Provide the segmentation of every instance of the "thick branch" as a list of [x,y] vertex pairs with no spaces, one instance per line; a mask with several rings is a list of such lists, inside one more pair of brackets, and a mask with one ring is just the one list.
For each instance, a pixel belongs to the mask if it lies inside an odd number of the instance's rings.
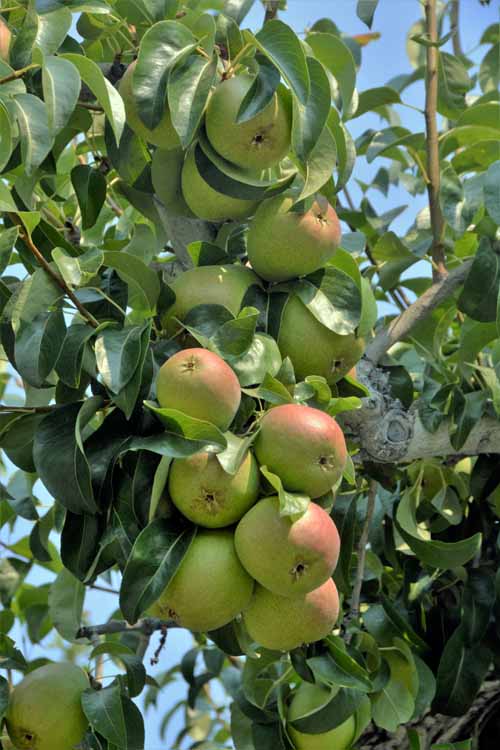
[[[439,53],[436,46],[427,46],[426,51],[427,60],[426,73],[426,92],[425,113],[427,140],[427,168],[429,179],[427,186],[429,201],[431,225],[433,237],[432,256],[434,263],[434,279],[437,280],[446,274],[445,257],[443,241],[443,230],[444,224],[439,200],[440,184],[439,144],[438,139],[437,116],[438,83],[438,61]],[[438,42],[438,33],[436,9],[436,0],[425,0],[425,10],[427,35],[430,42]]]
[[424,458],[440,456],[463,455],[496,454],[500,453],[500,421],[489,417],[482,418],[472,429],[464,445],[457,451],[451,444],[449,431],[450,423],[447,419],[435,433],[429,433],[422,424],[420,419],[416,416],[413,427],[413,434],[403,461],[411,461],[417,458]]
[[139,633],[147,637],[151,636],[155,631],[164,630],[167,628],[176,628],[180,626],[174,621],[166,621],[155,618],[144,618],[131,625],[127,621],[115,620],[111,620],[105,624],[90,626],[84,626],[79,629],[76,635],[76,639],[83,638],[91,640],[99,635],[105,635],[126,632],[134,632]]
[[67,297],[71,300],[82,316],[89,324],[95,328],[99,327],[99,323],[94,317],[79,301],[76,296],[66,283],[62,277],[53,269],[33,242],[29,234],[26,230],[20,218],[15,213],[10,213],[9,215],[13,222],[20,226],[22,231],[21,238],[26,246],[34,256],[40,265]]
[[389,326],[380,332],[368,346],[365,355],[375,366],[393,344],[407,337],[413,328],[426,317],[447,298],[452,295],[459,286],[464,282],[472,264],[471,260],[465,262],[436,283],[432,284],[430,288],[408,308],[392,321]]
[[460,25],[460,0],[451,0],[450,13],[450,17],[452,36],[453,53],[457,56],[462,56],[463,52],[461,44],[459,23]]

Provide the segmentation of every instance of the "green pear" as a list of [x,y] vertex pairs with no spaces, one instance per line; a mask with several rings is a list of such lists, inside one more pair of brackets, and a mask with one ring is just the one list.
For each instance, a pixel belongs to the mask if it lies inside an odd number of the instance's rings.
[[180,512],[191,521],[203,527],[212,528],[221,528],[236,523],[257,500],[259,489],[259,471],[257,462],[249,450],[235,475],[225,472],[216,456],[205,452],[198,453],[185,459],[174,459],[170,469],[168,486],[170,497]]
[[345,468],[347,457],[347,449],[342,431],[334,419],[323,411],[299,404],[285,404],[273,408],[265,414],[260,423],[260,430],[255,443],[255,453],[260,464],[266,466],[273,473],[279,476],[285,488],[289,491],[303,493],[314,499],[325,494],[338,483]]
[[337,565],[340,548],[340,541],[337,529],[331,517],[318,505],[311,502],[303,515],[298,518],[280,515],[278,497],[269,497],[261,500],[248,511],[239,522],[235,534],[235,546],[240,561],[251,576],[271,592],[288,597],[303,595],[317,588],[328,580]]
[[162,324],[166,329],[169,336],[175,334],[180,328],[178,321],[183,321],[186,316],[194,307],[204,304],[220,305],[225,307],[232,315],[236,317],[242,306],[245,296],[251,287],[255,285],[260,285],[260,279],[248,268],[234,264],[230,265],[200,266],[189,270],[176,277],[169,286],[175,296],[175,301],[167,311],[162,320]]
[[338,335],[319,322],[297,295],[291,294],[287,301],[282,314],[277,342],[283,357],[289,357],[292,362],[297,378],[303,380],[309,375],[317,375],[325,378],[329,384],[333,384],[345,376],[363,355],[365,344],[364,340],[353,335]]
[[152,129],[148,128],[143,122],[139,115],[133,91],[133,75],[137,61],[133,61],[128,67],[120,82],[119,91],[124,102],[126,114],[126,121],[128,125],[140,138],[165,150],[180,147],[180,140],[173,126],[167,103],[165,106],[165,111],[158,125]]
[[213,423],[223,431],[227,430],[238,410],[241,398],[241,392],[239,382],[234,372],[220,356],[203,348],[193,348],[177,352],[164,363],[160,369],[157,380],[157,399],[162,408],[175,409],[195,418]]
[[267,649],[288,651],[307,643],[315,642],[329,635],[338,619],[339,611],[339,599],[336,587],[332,579],[328,580],[318,588],[302,596],[284,597],[271,592],[262,586],[257,585],[250,603],[243,615],[246,628],[252,640]]
[[259,204],[255,201],[238,199],[219,192],[207,183],[200,173],[195,158],[195,145],[187,153],[181,176],[183,196],[189,208],[197,217],[206,221],[221,222],[231,219],[243,219],[252,215]]
[[240,123],[236,121],[241,104],[254,80],[249,74],[241,74],[223,81],[217,86],[208,103],[205,121],[207,136],[212,146],[223,158],[245,169],[260,170],[272,167],[284,158],[290,149],[291,129],[291,120],[286,106],[277,92],[262,111],[247,121]]
[[258,275],[267,281],[276,282],[284,281],[312,273],[326,264],[334,254],[340,243],[341,233],[338,217],[332,206],[324,199],[314,202],[308,211],[301,213],[290,210],[293,205],[293,198],[282,194],[262,202],[251,222],[248,237],[248,254],[251,265]]
[[151,177],[155,193],[165,206],[169,214],[177,216],[184,216],[192,218],[193,214],[187,205],[182,194],[181,181],[181,177],[184,160],[184,152],[182,148],[174,148],[167,150],[158,148],[154,152],[151,165]]
[[181,626],[196,632],[205,632],[223,627],[231,621],[247,607],[252,595],[254,582],[244,569],[239,561],[234,548],[234,536],[231,530],[222,529],[218,530],[199,530],[174,576],[152,609],[152,613],[163,619],[174,619]]
[[71,750],[82,741],[87,728],[88,722],[81,707],[81,694],[90,687],[88,677],[80,667],[69,663],[51,663],[34,670],[25,677],[14,689],[11,694],[6,715],[7,731],[15,747],[19,750]]
[[318,734],[307,734],[299,731],[292,726],[291,722],[315,712],[322,707],[328,704],[335,696],[339,689],[338,687],[330,688],[318,684],[303,683],[300,686],[293,698],[288,711],[288,724],[287,728],[289,735],[295,746],[296,750],[347,750],[352,747],[356,733],[356,719],[354,714],[338,726],[326,732]]

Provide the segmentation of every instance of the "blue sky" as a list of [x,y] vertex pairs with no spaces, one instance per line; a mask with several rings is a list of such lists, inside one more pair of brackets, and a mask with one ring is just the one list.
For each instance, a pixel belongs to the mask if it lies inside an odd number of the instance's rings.
[[[406,53],[406,34],[412,23],[421,17],[421,6],[418,0],[381,0],[372,29],[381,33],[381,38],[363,49],[363,61],[357,84],[359,91],[383,85],[394,76],[411,70]],[[356,0],[288,0],[288,11],[280,17],[300,33],[321,17],[331,17],[342,31],[351,34],[365,33],[366,28],[356,16]],[[146,750],[170,750],[173,741],[182,724],[182,711],[171,723],[165,742],[160,740],[159,727],[163,715],[187,692],[185,683],[181,681],[163,691],[159,700],[160,710],[155,713],[151,711],[146,716]],[[461,32],[463,48],[475,61],[485,54],[485,47],[470,53],[477,45],[482,31],[490,24],[498,20],[496,2],[487,7],[482,7],[477,0],[462,0]],[[407,210],[391,227],[402,234],[410,226],[416,214],[425,204],[425,197],[412,198],[403,190],[391,187],[387,198],[377,191],[370,191],[370,199],[377,210],[383,212],[397,205],[410,204]],[[159,642],[155,635],[145,663],[153,676],[176,664],[192,642],[190,634],[183,631],[171,631],[168,636],[167,646],[162,655],[160,666],[149,669],[149,658]],[[104,622],[117,606],[117,596],[89,591],[84,605],[90,622]],[[355,138],[368,128],[386,127],[375,115],[367,115],[347,125]],[[424,127],[423,116],[413,110],[397,106],[403,125],[415,131],[421,131]],[[381,165],[390,163],[384,160],[368,165],[363,157],[357,163],[355,176],[368,183]],[[408,103],[421,108],[423,104],[423,88],[421,84],[415,84],[404,92],[403,99]],[[244,25],[256,30],[260,27],[263,16],[262,5],[256,2]],[[352,178],[349,187],[356,206],[361,198],[361,192]],[[46,573],[31,573],[29,580],[38,584],[51,579]],[[48,651],[43,647],[33,647],[26,644],[28,657],[32,658]],[[21,521],[12,540],[30,531],[29,525]],[[419,273],[429,275],[428,264],[419,264]],[[42,501],[46,498],[43,489],[39,489],[38,495]],[[5,528],[2,532],[2,541],[9,542]],[[21,634],[11,633],[15,638]]]

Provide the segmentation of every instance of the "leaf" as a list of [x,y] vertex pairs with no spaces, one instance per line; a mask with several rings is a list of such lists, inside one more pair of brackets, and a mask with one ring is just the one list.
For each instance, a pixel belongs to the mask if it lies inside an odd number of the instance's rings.
[[357,690],[353,690],[344,688],[340,688],[333,696],[317,709],[308,713],[302,717],[296,719],[290,724],[301,733],[316,735],[328,732],[332,729],[339,726],[350,716],[355,712],[363,699],[364,694]]
[[103,109],[110,123],[115,136],[116,142],[119,143],[125,123],[125,110],[123,101],[119,93],[105,77],[97,64],[89,58],[79,54],[69,53],[65,53],[59,56],[71,62],[78,70],[83,81],[90,89]]
[[43,102],[37,97],[31,94],[19,94],[13,99],[21,138],[21,148],[23,164],[27,174],[31,175],[47,156],[53,145],[53,137],[49,128],[49,124],[47,110]]
[[120,592],[120,607],[127,620],[131,623],[136,622],[143,612],[156,602],[174,576],[196,533],[196,527],[190,527],[181,530],[173,528],[162,518],[153,521],[140,533],[135,542],[124,572]]
[[168,99],[173,125],[179,136],[182,145],[185,149],[191,142],[199,126],[211,88],[215,80],[217,65],[217,57],[207,60],[199,55],[191,55],[180,62],[170,73],[168,84]]
[[471,647],[481,641],[486,634],[496,597],[494,574],[485,569],[469,570],[468,579],[464,588],[462,599],[462,621],[461,626],[465,645]]
[[47,107],[49,131],[55,136],[66,126],[74,110],[79,98],[81,86],[80,74],[74,65],[69,61],[59,57],[50,56],[45,59],[42,69],[42,83],[44,100]]
[[64,565],[78,580],[85,581],[98,552],[98,548],[102,532],[99,517],[95,515],[83,514],[74,514],[67,511],[61,535],[61,558]]
[[359,18],[371,29],[374,15],[378,4],[378,0],[358,0],[357,5],[356,12]]
[[122,390],[132,378],[139,362],[141,351],[141,338],[144,327],[132,326],[118,330],[114,328],[107,328],[97,337],[95,345],[96,364],[105,386],[111,391],[116,394]]
[[9,701],[9,696],[10,690],[8,680],[4,677],[0,677],[0,723],[2,722],[6,712]]
[[0,634],[0,669],[14,669],[24,671],[27,667],[26,661],[20,650],[15,647],[15,641],[4,634]]
[[268,373],[272,376],[277,375],[282,363],[282,358],[275,340],[269,335],[258,332],[254,337],[248,350],[240,357],[231,360],[231,366],[237,375],[240,383],[242,387],[261,384]]
[[316,32],[307,35],[306,39],[307,43],[312,49],[316,57],[334,77],[337,81],[342,99],[342,110],[344,114],[349,111],[355,88],[356,78],[356,69],[354,60],[351,52],[344,42],[339,37],[326,33]]
[[69,286],[74,287],[83,286],[89,283],[98,272],[104,260],[103,252],[98,248],[92,247],[87,250],[76,258],[69,255],[66,251],[57,247],[52,250],[52,257],[58,268],[61,275]]
[[301,300],[315,317],[330,330],[340,335],[348,335],[354,332],[361,318],[362,299],[360,289],[354,280],[346,273],[338,268],[327,267],[323,270],[293,284],[293,291]]
[[150,129],[156,128],[164,114],[167,95],[167,85],[170,72],[174,66],[196,48],[198,42],[192,32],[184,25],[176,21],[160,21],[147,30],[142,39],[135,69],[133,75],[133,90],[138,113],[144,124]]
[[130,445],[134,450],[145,449],[176,458],[186,457],[200,451],[215,452],[226,449],[227,443],[221,431],[214,424],[190,417],[177,410],[160,408],[152,402],[144,401],[145,406],[155,413],[166,429],[164,433],[144,438],[135,438]]
[[153,374],[152,353],[150,349],[150,339],[151,335],[152,321],[148,321],[142,328],[140,340],[140,353],[139,360],[132,377],[120,392],[114,396],[113,401],[123,412],[127,420],[131,418],[141,391],[143,387],[149,388]]
[[392,678],[382,689],[371,696],[372,708],[372,716],[373,720],[377,726],[390,732],[395,732],[401,724],[404,724],[410,720],[413,714],[415,705],[414,699],[406,685]]
[[369,89],[360,93],[358,100],[358,105],[351,119],[357,118],[370,111],[377,111],[379,107],[395,104],[401,104],[401,99],[399,93],[394,89],[388,86]]
[[93,494],[90,468],[83,447],[80,431],[102,406],[102,398],[93,396],[82,403],[72,404],[58,408],[42,420],[35,434],[33,453],[36,468],[41,480],[51,495],[65,507],[76,514],[84,512],[92,514],[98,510]]
[[286,491],[280,478],[275,474],[269,471],[266,466],[261,466],[260,471],[278,494],[280,507],[280,516],[298,516],[302,515],[306,512],[310,502],[310,497],[306,495]]
[[119,682],[115,682],[109,686],[97,691],[92,689],[87,690],[82,694],[81,701],[83,710],[92,728],[107,740],[109,749],[113,744],[120,750],[137,750],[144,747],[144,725],[142,715],[136,705],[126,696],[121,694]]
[[63,8],[48,14],[39,15],[38,20],[38,29],[34,45],[46,55],[54,55],[60,47],[70,30],[72,22],[72,15],[69,8]]
[[96,333],[97,330],[88,325],[80,323],[74,323],[67,329],[58,360],[55,366],[56,371],[60,379],[64,383],[70,388],[78,388],[80,384],[84,350],[85,345]]
[[256,61],[258,64],[258,72],[242,101],[236,119],[237,124],[243,123],[251,119],[260,113],[272,100],[277,90],[280,83],[280,72],[267,58],[261,55],[256,55]]
[[484,177],[483,188],[485,206],[490,216],[496,223],[500,225],[500,203],[498,199],[500,192],[500,161],[497,161],[489,167]]
[[453,447],[458,451],[461,449],[469,436],[472,429],[476,425],[483,414],[486,406],[486,395],[483,391],[479,391],[465,394],[455,389],[452,416],[452,429],[450,433],[450,441]]
[[331,97],[329,80],[321,63],[313,58],[308,56],[307,62],[311,84],[310,94],[306,106],[301,105],[298,101],[294,100],[294,110],[292,136],[293,149],[301,161],[306,161],[316,145],[328,120]]
[[9,161],[12,152],[13,144],[13,135],[11,122],[9,112],[2,102],[0,100],[0,173],[2,172]]
[[[10,263],[13,249],[19,233],[19,228],[16,226],[8,228],[3,228],[0,234],[0,276],[2,275],[7,267]],[[1,113],[1,106],[0,111]]]
[[245,307],[239,312],[237,317],[224,323],[216,332],[211,340],[214,345],[223,358],[230,357],[238,357],[244,355],[249,349],[254,337],[256,327],[260,313],[255,307]]
[[58,633],[67,641],[73,642],[81,624],[85,591],[85,586],[67,570],[63,568],[58,575],[55,581],[51,584],[49,592],[49,615]]
[[395,287],[399,281],[401,274],[419,260],[404,244],[394,232],[390,231],[382,235],[377,241],[372,251],[373,255],[379,266],[377,270],[382,288],[386,291]]
[[128,646],[122,643],[116,642],[102,642],[92,650],[89,658],[91,660],[103,655],[108,654],[114,657],[113,661],[120,660],[124,665],[127,672],[127,684],[129,696],[134,697],[141,693],[146,681],[146,670],[139,656]]
[[481,548],[482,539],[482,535],[478,533],[472,536],[454,543],[434,540],[425,541],[417,538],[409,534],[401,528],[396,522],[396,528],[404,540],[422,563],[435,568],[439,568],[445,570],[453,569],[464,565],[472,559]]
[[265,24],[254,38],[249,32],[244,32],[248,42],[255,41],[260,50],[278,69],[300,103],[305,106],[310,92],[310,81],[305,54],[300,41],[292,29],[280,20],[274,19]]
[[82,216],[82,228],[85,230],[95,225],[98,219],[101,210],[106,198],[107,187],[104,175],[97,168],[82,164],[80,164],[71,169],[71,181],[75,191]]
[[363,692],[370,692],[373,688],[367,672],[354,660],[340,644],[337,637],[331,636],[328,639],[328,654],[308,659],[307,664],[320,682],[332,687],[337,686],[359,690]]
[[465,95],[471,87],[471,82],[464,63],[457,57],[445,52],[440,51],[438,54],[438,96],[437,109],[439,113],[451,119],[456,119],[466,107],[465,100]]
[[500,84],[500,39],[492,46],[482,61],[479,72],[479,83],[482,91],[486,93],[492,91],[497,91]]
[[156,273],[140,259],[125,252],[105,250],[104,255],[104,265],[115,269],[120,277],[129,287],[131,294],[129,301],[130,306],[148,316],[154,312],[160,292],[160,282]]
[[434,705],[437,710],[451,716],[462,716],[468,711],[476,696],[490,667],[492,655],[488,648],[481,644],[476,644],[470,648],[466,646],[462,627],[458,627],[445,645],[438,668],[437,679],[437,691]]
[[490,322],[496,320],[497,310],[497,298],[500,285],[500,258],[492,249],[489,240],[483,236],[468,274],[458,301],[458,309],[472,318],[481,322]]
[[24,380],[36,388],[42,388],[48,376],[54,368],[62,346],[66,331],[63,311],[59,309],[52,312],[41,313],[36,316],[31,323],[22,325],[16,336],[15,347],[15,358],[18,371]]

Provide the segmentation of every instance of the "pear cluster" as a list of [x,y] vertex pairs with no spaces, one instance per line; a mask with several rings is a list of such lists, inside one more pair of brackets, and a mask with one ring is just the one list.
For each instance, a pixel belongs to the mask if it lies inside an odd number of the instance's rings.
[[[172,461],[168,479],[168,495],[176,510],[200,528],[178,569],[153,608],[153,613],[195,631],[209,631],[219,629],[241,614],[251,639],[265,648],[289,650],[324,637],[330,633],[339,615],[338,593],[331,577],[339,558],[340,540],[336,526],[326,511],[314,501],[328,493],[341,479],[347,455],[343,434],[336,421],[323,411],[296,403],[273,407],[260,420],[256,439],[232,474],[225,471],[216,453],[202,452]],[[189,348],[177,352],[162,365],[157,379],[157,398],[162,408],[180,411],[193,418],[214,424],[222,431],[227,431],[238,411],[241,399],[240,383],[232,368],[217,354],[202,348]],[[308,496],[311,500],[305,511],[294,516],[282,515],[279,498],[267,489],[260,467],[278,477],[286,491]]]

